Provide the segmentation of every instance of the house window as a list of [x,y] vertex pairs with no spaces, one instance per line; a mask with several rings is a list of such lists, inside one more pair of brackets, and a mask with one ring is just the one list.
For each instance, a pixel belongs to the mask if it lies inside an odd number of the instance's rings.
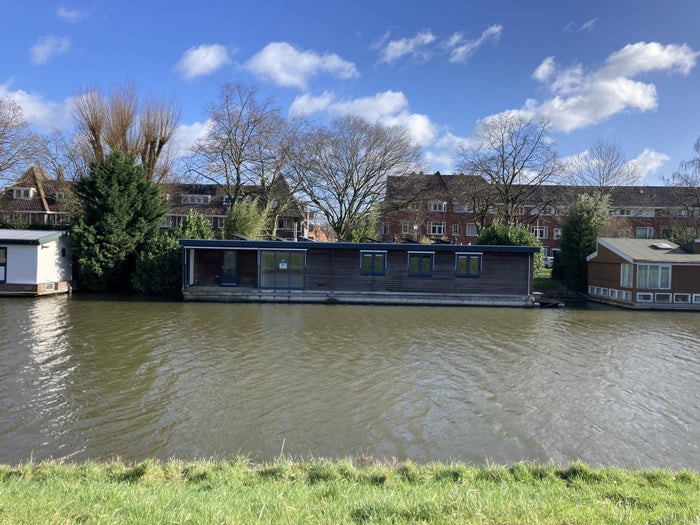
[[457,277],[480,277],[482,261],[482,254],[478,253],[477,254],[473,253],[465,254],[467,253],[456,253],[456,260],[455,271]]
[[380,222],[378,226],[378,233],[381,235],[388,235],[389,233],[389,223],[387,222]]
[[691,298],[690,294],[686,293],[677,293],[675,294],[674,295],[674,301],[675,303],[688,304],[691,302]]
[[660,229],[660,237],[663,239],[668,239],[670,235],[670,227],[668,226],[662,226]]
[[469,236],[474,237],[478,236],[478,234],[477,227],[475,223],[467,223],[466,228],[466,235]]
[[428,203],[428,207],[429,211],[434,212],[445,212],[446,210],[446,202],[438,201],[430,201],[432,202]]
[[559,228],[554,228],[553,233],[553,239],[556,240],[560,239],[561,237],[561,229]]
[[518,215],[520,216],[525,215],[525,210],[524,206],[517,206],[514,210],[514,215]]
[[182,195],[181,200],[182,204],[209,204],[211,196],[209,195]]
[[465,204],[454,203],[454,212],[459,213],[464,213],[473,211],[471,207],[469,205]]
[[444,235],[445,233],[445,222],[432,222],[430,223],[429,224],[429,231],[430,235]]
[[386,252],[361,251],[361,262],[360,273],[363,275],[384,275],[386,267]]
[[542,214],[545,215],[556,215],[556,211],[555,207],[551,206],[545,206],[543,209]]
[[531,233],[537,237],[539,239],[547,239],[548,235],[548,227],[546,226],[532,226],[531,229]]
[[620,216],[631,216],[631,209],[618,209],[615,214],[615,215]]
[[432,252],[427,253],[425,252],[408,252],[408,275],[413,276],[432,276],[433,269],[434,253]]
[[645,265],[639,264],[637,267],[637,288],[644,289],[670,289],[671,285],[671,265]]
[[452,235],[454,236],[458,236],[460,233],[460,228],[459,224],[453,224],[452,227]]
[[279,217],[277,223],[277,225],[278,229],[283,230],[292,230],[294,227],[294,219],[290,217]]
[[34,195],[34,188],[13,188],[13,195],[15,199],[31,199]]
[[636,237],[638,238],[649,239],[653,238],[653,227],[637,227],[636,230]]
[[220,230],[224,228],[225,218],[226,217],[219,216],[221,217],[217,217],[217,225],[216,229],[218,229]]
[[416,233],[416,235],[419,231],[419,227],[418,223],[412,222],[402,222],[401,225],[401,233],[404,234],[412,234]]
[[0,283],[6,283],[6,276],[7,254],[7,248],[3,247],[0,247]]
[[633,288],[633,264],[621,264],[620,282],[620,286],[624,288]]

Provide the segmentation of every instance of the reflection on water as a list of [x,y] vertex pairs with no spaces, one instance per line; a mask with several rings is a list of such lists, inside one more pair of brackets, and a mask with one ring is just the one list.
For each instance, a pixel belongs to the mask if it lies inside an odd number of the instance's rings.
[[124,459],[226,457],[243,454],[262,461],[279,455],[336,457],[363,454],[420,461],[445,460],[513,462],[524,460],[568,462],[577,458],[598,465],[660,466],[699,468],[700,370],[699,315],[691,313],[630,312],[606,309],[521,310],[517,309],[204,304],[76,298],[0,299],[0,361],[0,463],[52,457],[74,460],[120,456]]

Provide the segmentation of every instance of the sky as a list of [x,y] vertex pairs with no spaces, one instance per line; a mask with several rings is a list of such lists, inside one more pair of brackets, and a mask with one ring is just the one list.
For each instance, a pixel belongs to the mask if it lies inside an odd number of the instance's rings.
[[597,139],[615,143],[644,176],[643,184],[660,185],[685,161],[694,157],[693,145],[700,136],[700,72],[697,64],[700,51],[700,0],[585,0],[478,1],[466,0],[326,1],[150,0],[6,0],[3,4],[3,30],[0,34],[0,96],[17,100],[34,130],[45,132],[54,128],[71,130],[71,99],[93,85],[107,91],[117,84],[132,83],[140,94],[172,102],[180,108],[182,119],[176,142],[184,148],[206,130],[205,108],[216,100],[218,89],[226,81],[256,87],[261,98],[273,97],[285,116],[305,116],[321,123],[344,113],[358,114],[375,123],[406,126],[425,153],[425,171],[455,172],[455,157],[461,145],[468,145],[478,123],[508,110],[530,118],[548,118],[557,150],[563,159],[584,153]]

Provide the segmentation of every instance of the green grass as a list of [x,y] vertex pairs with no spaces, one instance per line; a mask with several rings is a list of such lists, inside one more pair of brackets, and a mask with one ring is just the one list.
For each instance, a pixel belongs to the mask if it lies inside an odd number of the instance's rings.
[[257,465],[242,459],[233,461],[167,462],[148,461],[131,465],[119,462],[70,464],[47,463],[0,467],[0,524],[144,523],[352,523],[567,524],[611,523],[620,524],[655,524],[700,523],[700,476],[690,471],[595,469],[579,462],[563,468],[550,464],[517,464],[509,467],[493,465],[478,468],[461,464],[425,464],[342,460],[280,461]]
[[558,291],[560,287],[560,284],[558,280],[551,277],[552,270],[545,268],[536,275],[534,279],[534,291],[541,292],[549,292]]

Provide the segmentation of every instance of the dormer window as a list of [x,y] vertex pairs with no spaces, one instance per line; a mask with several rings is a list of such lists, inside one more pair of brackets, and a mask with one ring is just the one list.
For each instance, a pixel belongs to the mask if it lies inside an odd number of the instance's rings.
[[36,190],[33,188],[27,188],[17,187],[13,189],[13,195],[15,199],[30,199],[35,197]]
[[181,200],[182,204],[209,204],[211,196],[209,195],[182,195]]

